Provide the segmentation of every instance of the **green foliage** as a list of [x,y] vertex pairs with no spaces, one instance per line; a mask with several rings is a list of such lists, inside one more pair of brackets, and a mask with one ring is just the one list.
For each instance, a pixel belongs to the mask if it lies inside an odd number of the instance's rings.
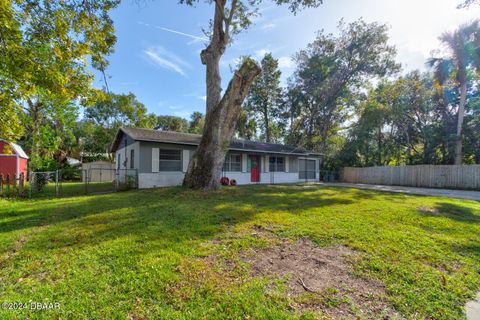
[[191,119],[189,125],[189,132],[192,133],[196,134],[200,134],[203,132],[203,128],[205,123],[205,118],[203,114],[200,112],[196,111],[191,115]]
[[149,113],[144,104],[138,101],[136,97],[133,93],[123,94],[108,93],[99,98],[92,106],[85,109],[83,121],[76,123],[75,132],[77,148],[90,159],[98,160],[109,156],[111,143],[114,139],[115,135],[120,127],[131,127],[154,128],[157,120],[155,115]]
[[52,97],[57,100],[66,100],[71,101],[78,98],[88,100],[91,91],[90,87],[92,76],[88,69],[87,56],[91,59],[93,67],[104,68],[108,65],[105,56],[112,52],[116,39],[112,22],[108,14],[111,9],[118,5],[119,0],[84,1],[81,6],[75,1],[70,0],[62,1],[17,1],[2,1],[1,7],[0,24],[2,39],[2,43],[0,47],[0,81],[4,98],[12,101],[27,100],[36,100],[38,95],[43,91],[44,97]]
[[5,98],[5,94],[0,92],[0,137],[9,141],[16,141],[21,137],[24,132],[24,128],[20,120],[19,113],[20,106],[15,102]]
[[[0,2],[0,90],[2,120],[0,125],[0,134],[8,137],[13,140],[19,139],[22,133],[21,127],[25,127],[25,134],[20,140],[31,156],[32,169],[50,169],[64,161],[65,155],[74,139],[72,132],[72,123],[78,112],[78,103],[89,104],[97,98],[98,91],[91,87],[93,76],[89,69],[89,60],[94,68],[104,70],[108,64],[105,57],[112,52],[116,40],[112,21],[109,16],[109,11],[119,4],[119,0],[82,1],[81,6],[75,0],[55,1],[40,0],[36,1],[13,0]],[[7,118],[8,126],[3,120]]]
[[389,81],[385,80],[379,83],[376,88],[371,88],[366,98],[356,110],[359,120],[352,125],[347,141],[339,157],[344,165],[363,166],[412,164],[433,163],[442,161],[435,152],[440,143],[432,133],[437,127],[433,106],[433,93],[431,81],[429,75],[413,72],[403,77]]
[[342,21],[339,24],[339,35],[326,34],[321,30],[314,41],[296,55],[297,68],[290,82],[287,97],[287,113],[283,116],[290,121],[289,143],[301,145],[309,149],[319,151],[332,158],[333,137],[338,136],[342,129],[342,125],[349,120],[355,107],[363,95],[362,91],[367,85],[370,79],[383,77],[394,73],[399,69],[399,65],[395,63],[394,58],[396,49],[388,44],[387,26],[377,23],[367,23],[361,19],[348,25]]
[[[196,319],[317,319],[323,316],[316,311],[344,302],[331,300],[328,289],[325,299],[307,300],[312,310],[292,309],[296,298],[285,291],[285,280],[274,276],[252,276],[251,267],[241,257],[284,241],[308,238],[320,246],[347,245],[359,253],[352,267],[355,275],[381,281],[385,286],[386,298],[405,318],[464,319],[464,305],[480,287],[479,271],[480,261],[480,203],[473,201],[375,192],[354,189],[311,186],[303,186],[251,186],[210,191],[193,191],[181,188],[169,188],[57,199],[36,199],[32,201],[11,201],[0,198],[0,254],[3,258],[0,270],[2,297],[12,301],[60,302],[61,310],[45,310],[34,314],[35,319],[69,318],[122,319],[129,315],[136,318],[165,319],[191,318]],[[0,309],[0,319],[32,317],[32,311]],[[422,213],[416,210],[419,206],[433,208],[437,214]]]
[[[278,120],[281,113],[282,90],[280,86],[280,82],[281,72],[278,67],[278,60],[274,58],[271,53],[266,53],[261,62],[262,73],[256,78],[250,88],[249,93],[244,103],[244,107],[249,114],[251,118],[255,120],[261,135],[260,140],[267,142],[280,142],[282,134]],[[252,121],[247,121],[246,125],[252,125]],[[243,130],[249,130],[247,127]]]
[[[31,184],[30,188],[31,187],[35,188],[36,193],[37,192],[40,192],[44,190],[44,189],[47,185],[49,181],[48,180],[48,175],[44,174],[36,174],[34,180],[35,178],[34,183]],[[32,185],[33,184],[33,187]]]
[[257,125],[256,120],[252,117],[251,113],[249,113],[246,109],[242,109],[236,124],[236,134],[239,138],[249,140],[256,140],[257,134],[256,135]]
[[182,132],[188,132],[189,128],[189,124],[187,120],[181,117],[167,115],[157,116],[156,129],[167,131]]

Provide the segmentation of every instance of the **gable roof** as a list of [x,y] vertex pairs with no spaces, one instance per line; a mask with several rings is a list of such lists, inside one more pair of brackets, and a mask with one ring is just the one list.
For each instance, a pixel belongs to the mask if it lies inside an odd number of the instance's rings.
[[22,147],[17,144],[13,143],[3,139],[0,139],[0,141],[2,141],[6,143],[7,144],[11,145],[12,148],[14,153],[15,154],[22,158],[29,159],[29,158],[22,148]]
[[[111,151],[114,152],[118,149],[121,138],[123,134],[127,135],[134,140],[139,141],[143,141],[156,142],[197,146],[200,143],[201,135],[195,134],[166,131],[138,128],[120,128],[111,147]],[[239,151],[246,151],[262,153],[274,153],[298,155],[310,155],[319,156],[320,154],[308,151],[300,147],[289,146],[280,144],[276,144],[237,139],[233,139],[228,150]]]

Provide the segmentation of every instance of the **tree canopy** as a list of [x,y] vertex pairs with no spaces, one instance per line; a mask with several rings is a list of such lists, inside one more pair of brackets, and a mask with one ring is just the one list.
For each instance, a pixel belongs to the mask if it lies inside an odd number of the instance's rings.
[[[55,1],[2,1],[0,5],[1,12],[0,19],[0,94],[2,111],[11,112],[12,108],[19,109],[27,102],[27,109],[50,108],[46,105],[66,105],[72,102],[82,101],[86,103],[93,101],[95,91],[91,86],[93,76],[88,68],[90,59],[92,67],[104,70],[108,64],[106,56],[112,52],[116,40],[113,23],[109,16],[109,11],[119,4],[119,0],[84,1],[80,6],[75,0]],[[12,139],[19,138],[21,132],[15,129],[18,125],[12,116],[10,129],[0,131],[0,135],[9,135]]]

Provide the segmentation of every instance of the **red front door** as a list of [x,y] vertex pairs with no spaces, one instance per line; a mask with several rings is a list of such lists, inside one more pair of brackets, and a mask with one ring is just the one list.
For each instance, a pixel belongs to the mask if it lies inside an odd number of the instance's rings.
[[258,156],[250,156],[250,160],[251,164],[250,168],[251,170],[251,182],[260,182],[260,157]]

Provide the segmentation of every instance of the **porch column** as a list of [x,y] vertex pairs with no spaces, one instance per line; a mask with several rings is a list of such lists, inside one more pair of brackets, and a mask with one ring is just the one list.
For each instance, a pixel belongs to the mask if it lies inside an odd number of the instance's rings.
[[267,172],[268,174],[269,170],[269,157],[267,154],[265,157],[265,164],[264,169],[265,167],[265,172]]

